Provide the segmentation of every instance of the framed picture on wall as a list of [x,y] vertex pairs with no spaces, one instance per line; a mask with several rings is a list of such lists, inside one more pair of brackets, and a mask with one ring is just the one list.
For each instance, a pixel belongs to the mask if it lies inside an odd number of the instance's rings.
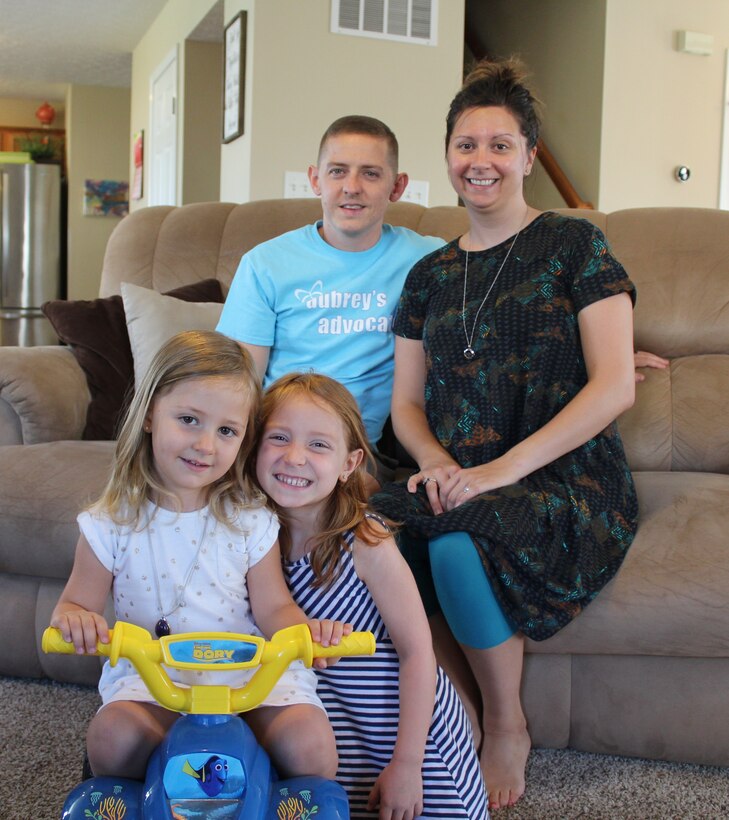
[[244,100],[247,11],[240,11],[225,28],[224,38],[223,127],[223,143],[230,142],[243,134],[244,128]]

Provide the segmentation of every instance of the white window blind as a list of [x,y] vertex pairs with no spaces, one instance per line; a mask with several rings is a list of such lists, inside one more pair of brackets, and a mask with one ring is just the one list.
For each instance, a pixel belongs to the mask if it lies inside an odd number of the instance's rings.
[[428,45],[436,45],[438,0],[332,0],[331,15],[331,31],[335,33],[384,39]]

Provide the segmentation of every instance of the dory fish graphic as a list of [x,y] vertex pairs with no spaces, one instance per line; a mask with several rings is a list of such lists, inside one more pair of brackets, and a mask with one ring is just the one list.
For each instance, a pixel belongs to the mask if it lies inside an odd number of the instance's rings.
[[185,761],[182,770],[185,773],[197,779],[200,787],[208,797],[215,797],[220,794],[227,779],[228,773],[228,765],[226,760],[216,755],[212,755],[198,770],[192,767],[189,761]]

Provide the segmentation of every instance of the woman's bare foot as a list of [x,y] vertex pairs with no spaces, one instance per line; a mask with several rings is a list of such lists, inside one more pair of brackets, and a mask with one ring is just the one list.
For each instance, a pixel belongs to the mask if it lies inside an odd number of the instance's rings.
[[489,808],[493,810],[513,805],[521,797],[525,790],[525,767],[531,747],[531,742],[527,728],[511,732],[484,732],[480,758],[482,771],[489,794]]

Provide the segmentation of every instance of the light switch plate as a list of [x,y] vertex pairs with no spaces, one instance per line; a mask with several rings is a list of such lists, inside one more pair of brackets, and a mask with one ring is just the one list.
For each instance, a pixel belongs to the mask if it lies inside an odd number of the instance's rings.
[[429,181],[413,180],[411,179],[408,184],[400,201],[411,202],[427,207],[429,195]]
[[311,188],[308,178],[308,175],[304,172],[290,171],[286,171],[284,182],[284,198],[312,198],[316,196]]

